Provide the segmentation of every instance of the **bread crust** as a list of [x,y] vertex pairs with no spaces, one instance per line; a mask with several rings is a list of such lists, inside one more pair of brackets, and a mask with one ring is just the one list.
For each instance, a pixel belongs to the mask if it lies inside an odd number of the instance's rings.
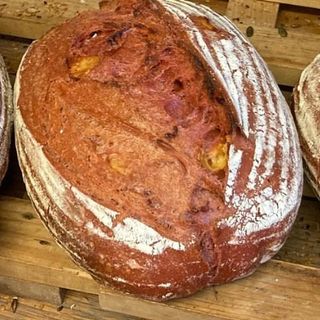
[[2,56],[0,56],[0,89],[1,93],[0,108],[0,185],[4,177],[8,167],[9,155],[10,142],[11,138],[12,118],[13,107],[12,106],[12,93],[10,81],[6,67]]
[[294,113],[300,140],[302,154],[305,164],[305,172],[318,198],[320,198],[320,136],[319,132],[320,114],[320,54],[318,54],[310,64],[306,67],[302,73],[298,84],[294,90]]
[[51,31],[30,48],[20,66],[15,86],[15,116],[16,144],[20,163],[29,196],[45,225],[76,262],[92,274],[97,281],[151,300],[165,300],[189,295],[206,286],[225,283],[251,274],[259,265],[272,257],[282,246],[294,221],[301,200],[302,180],[301,159],[296,131],[287,105],[274,79],[261,58],[230,21],[207,8],[183,1],[119,1],[103,7],[101,11],[83,13]]

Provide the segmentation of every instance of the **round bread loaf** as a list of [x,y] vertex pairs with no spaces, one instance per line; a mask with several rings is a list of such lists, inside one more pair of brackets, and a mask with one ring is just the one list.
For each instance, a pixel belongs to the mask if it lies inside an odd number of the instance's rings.
[[7,170],[9,157],[9,152],[11,136],[12,118],[12,114],[13,110],[12,105],[12,91],[10,81],[4,61],[0,54],[0,95],[1,93],[0,102],[0,185]]
[[294,113],[300,140],[302,153],[305,163],[305,172],[319,199],[320,197],[320,134],[319,130],[320,118],[320,54],[315,57],[312,63],[306,67],[302,74],[299,82],[294,91]]
[[74,261],[87,270],[100,282],[129,293],[153,300],[163,300],[189,295],[206,286],[225,283],[249,275],[262,263],[270,259],[282,246],[295,219],[301,197],[302,183],[302,166],[296,130],[287,105],[270,72],[261,58],[230,21],[207,8],[183,1],[131,1],[110,1],[100,10],[83,13],[54,29],[32,45],[21,64],[15,87],[16,138],[20,164],[29,195],[42,220],[57,240],[70,254]]

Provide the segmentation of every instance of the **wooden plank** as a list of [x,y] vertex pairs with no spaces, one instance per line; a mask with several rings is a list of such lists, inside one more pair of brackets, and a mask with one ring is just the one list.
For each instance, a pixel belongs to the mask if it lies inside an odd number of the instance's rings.
[[40,302],[32,299],[19,298],[17,308],[15,313],[12,312],[11,307],[12,297],[4,294],[0,294],[0,319],[3,320],[56,320],[132,320],[138,320],[138,318],[126,315],[105,311],[100,308],[97,295],[87,294],[67,290],[64,302],[61,306],[44,302]]
[[[101,305],[113,311],[131,314],[141,317],[156,319],[167,317],[174,319],[243,319],[274,319],[278,315],[282,316],[289,312],[294,320],[303,314],[308,319],[315,319],[315,315],[320,311],[320,295],[315,293],[320,291],[320,260],[319,256],[320,230],[319,225],[320,203],[312,200],[304,200],[296,223],[286,244],[277,257],[261,267],[253,276],[229,285],[208,288],[191,297],[177,300],[163,304],[149,302],[119,293],[106,287],[100,294]],[[88,274],[73,264],[63,250],[56,245],[35,214],[29,201],[5,197],[0,197],[0,275],[84,292],[97,293],[101,290]],[[258,312],[259,316],[253,317]]]
[[275,259],[312,267],[320,268],[320,203],[317,199],[309,200],[303,199],[300,208],[298,216],[289,236],[284,246],[275,257]]
[[278,16],[277,26],[282,26],[289,32],[294,31],[307,34],[320,34],[320,27],[319,23],[320,15],[320,11],[315,9],[298,7],[294,6],[287,6],[281,7],[279,11]]
[[233,319],[242,320],[253,319],[257,320],[272,319],[281,319],[300,320],[304,318],[310,320],[319,319],[320,309],[320,270],[282,262],[273,262],[262,266],[256,273],[249,277],[230,284],[206,289],[194,295],[190,298],[180,299],[163,303],[156,303],[132,297],[123,298],[123,295],[109,290],[99,296],[101,306],[110,310],[156,320],[168,319],[201,320],[220,320]]
[[38,38],[51,28],[56,25],[75,15],[79,12],[85,10],[97,8],[99,7],[99,1],[95,0],[67,0],[63,1],[57,0],[46,0],[48,1],[30,0],[26,1],[22,0],[0,0],[0,29],[2,34],[34,39],[34,38]]
[[6,198],[0,197],[0,204],[0,275],[54,286],[92,293],[98,292],[98,286],[87,273],[78,268],[65,253],[53,240],[36,215],[29,201],[12,198]]
[[[147,319],[158,320],[168,319],[173,320],[216,320],[231,319],[210,314],[210,310],[208,309],[203,312],[199,311],[197,307],[193,303],[191,307],[182,303],[181,307],[168,303],[159,303],[141,299],[128,295],[124,301],[122,294],[115,292],[108,291],[102,292],[99,296],[99,302],[102,309],[108,310],[125,314],[139,316]],[[212,302],[212,296],[210,295],[208,301],[204,301],[205,304]],[[182,301],[188,299],[180,299],[180,305]]]
[[[55,286],[59,287],[87,293],[95,294],[99,291],[97,283],[85,272],[75,266],[73,268],[69,269],[67,265],[62,267],[64,269],[58,269],[50,267],[49,265],[45,266],[39,266],[21,261],[17,261],[17,259],[10,259],[0,256],[0,274],[7,277],[10,276],[17,279],[21,279],[26,281],[30,281],[51,286]],[[70,259],[68,263],[72,263]]]
[[279,7],[279,3],[268,2],[257,0],[229,0],[226,14],[230,18],[238,23],[258,25],[273,28],[276,24]]
[[[272,29],[256,26],[254,28],[254,35],[248,39],[256,48],[265,60],[269,66],[279,84],[286,85],[295,85],[298,81],[302,71],[314,58],[320,51],[320,34],[307,34],[291,31],[286,37],[282,37],[279,33],[277,29]],[[248,25],[238,25],[239,29],[245,34]],[[301,42],[304,45],[296,45]],[[289,70],[288,75],[285,73]]]
[[320,1],[318,0],[265,0],[263,1],[275,3],[274,2],[282,4],[286,4],[296,6],[308,7],[311,8],[320,9]]
[[[256,47],[259,52],[270,65],[275,65],[287,68],[303,69],[308,63],[310,63],[320,50],[320,33],[316,35],[313,35],[292,31],[288,33],[287,37],[283,37],[279,34],[277,29],[271,29],[259,27],[255,27],[253,36],[249,38],[250,42]],[[238,25],[239,29],[244,33],[245,33],[247,26],[243,25]],[[299,44],[304,44],[301,46],[297,45]]]
[[[277,62],[269,62],[268,65],[269,68],[272,72],[276,80],[279,85],[290,86],[294,86],[299,82],[300,76],[304,68],[302,65],[298,67],[299,66],[285,66],[277,64]],[[304,66],[306,67],[307,66],[309,62],[305,62]]]
[[3,293],[14,296],[34,299],[36,300],[45,301],[49,303],[58,305],[62,304],[63,300],[64,290],[60,288],[54,286],[50,286],[29,281],[21,280],[9,277],[4,277],[0,275],[0,292]]

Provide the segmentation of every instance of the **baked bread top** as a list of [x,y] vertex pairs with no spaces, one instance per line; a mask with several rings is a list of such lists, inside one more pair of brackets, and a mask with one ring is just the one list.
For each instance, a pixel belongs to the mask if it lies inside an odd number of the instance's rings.
[[98,279],[123,290],[153,299],[166,299],[189,294],[208,285],[226,282],[250,274],[261,263],[269,259],[282,245],[294,220],[300,202],[302,181],[301,160],[296,132],[288,107],[270,72],[255,50],[229,21],[205,7],[182,1],[139,1],[111,1],[99,11],[85,12],[53,29],[30,48],[21,65],[16,84],[16,133],[20,162],[30,197],[45,224],[78,263],[86,268]]

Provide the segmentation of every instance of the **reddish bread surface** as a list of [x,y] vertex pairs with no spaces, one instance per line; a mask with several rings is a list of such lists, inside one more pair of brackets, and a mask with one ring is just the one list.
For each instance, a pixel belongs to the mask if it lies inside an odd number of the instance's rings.
[[267,67],[255,50],[229,21],[204,7],[185,1],[112,1],[100,10],[83,13],[53,30],[32,45],[22,62],[15,87],[16,138],[20,164],[30,197],[43,222],[76,262],[87,270],[99,281],[124,291],[150,299],[163,300],[189,295],[206,286],[228,282],[248,275],[277,252],[284,242],[295,218],[301,197],[302,176],[301,159],[296,131],[287,105]]
[[0,91],[1,95],[0,100],[0,185],[7,170],[9,157],[9,150],[11,137],[12,117],[12,92],[9,78],[3,58],[0,55]]
[[320,53],[302,73],[299,83],[294,91],[294,112],[300,139],[302,153],[306,166],[306,173],[318,197],[320,198]]

